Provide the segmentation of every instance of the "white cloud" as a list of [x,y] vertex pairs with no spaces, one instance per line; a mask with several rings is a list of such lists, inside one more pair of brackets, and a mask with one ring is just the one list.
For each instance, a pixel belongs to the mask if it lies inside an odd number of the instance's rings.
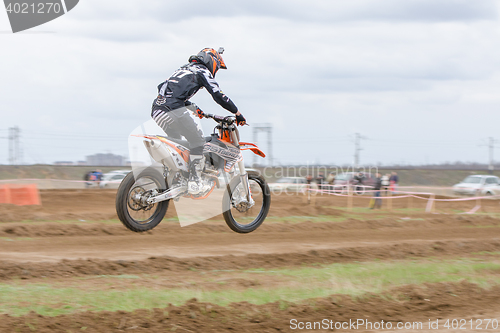
[[[135,2],[86,0],[66,15],[32,31],[55,31],[50,33],[0,34],[2,49],[0,100],[3,128],[20,125],[26,140],[25,151],[35,151],[28,144],[38,145],[46,161],[65,159],[76,160],[95,152],[111,151],[123,154],[127,152],[125,136],[141,122],[148,119],[151,101],[155,97],[157,85],[201,48],[225,46],[224,58],[230,70],[218,72],[217,78],[222,88],[238,105],[250,123],[272,122],[275,126],[275,158],[288,162],[315,161],[342,163],[350,162],[353,149],[348,137],[356,131],[369,135],[374,141],[367,145],[365,162],[398,162],[402,160],[420,162],[424,153],[430,161],[483,159],[484,152],[478,148],[460,152],[439,147],[439,139],[477,140],[498,134],[499,80],[500,50],[497,44],[500,33],[497,4],[492,1],[328,1],[284,1],[241,3],[225,1],[214,3],[149,1]],[[40,144],[51,143],[56,147],[68,147],[59,140],[34,142],[38,137],[29,133],[57,133],[123,136],[123,144],[118,140],[67,141],[71,149],[51,149]],[[423,136],[438,143],[434,147],[414,145],[407,149],[399,149],[396,156],[388,151],[391,146],[375,139],[405,138],[416,141]],[[224,113],[204,90],[192,99],[209,112]],[[470,128],[471,115],[491,120],[476,128]],[[8,29],[7,17],[0,16],[0,28]],[[0,164],[7,161],[7,148],[0,152]],[[251,140],[252,128],[244,128],[241,133]]]

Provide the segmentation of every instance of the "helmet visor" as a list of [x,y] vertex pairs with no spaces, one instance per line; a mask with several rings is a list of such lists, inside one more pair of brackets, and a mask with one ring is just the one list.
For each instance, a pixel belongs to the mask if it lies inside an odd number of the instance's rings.
[[226,65],[225,65],[224,61],[220,55],[218,53],[218,57],[220,62],[220,68],[225,69],[227,69]]

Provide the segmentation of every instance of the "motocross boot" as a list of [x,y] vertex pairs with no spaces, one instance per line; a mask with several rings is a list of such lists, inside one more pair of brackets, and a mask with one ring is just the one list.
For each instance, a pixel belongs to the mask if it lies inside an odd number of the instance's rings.
[[207,192],[211,189],[211,186],[202,182],[201,174],[204,166],[205,160],[204,156],[200,155],[190,155],[190,173],[188,183],[188,193],[195,196]]

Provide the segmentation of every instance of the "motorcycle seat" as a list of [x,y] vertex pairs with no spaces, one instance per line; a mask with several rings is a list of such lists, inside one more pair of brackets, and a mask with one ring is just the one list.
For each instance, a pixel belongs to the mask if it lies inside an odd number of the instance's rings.
[[[178,139],[166,136],[157,135],[164,138],[181,145],[189,149],[191,149],[193,148],[187,140]],[[213,139],[209,136],[204,138],[205,140],[205,142],[209,142]]]

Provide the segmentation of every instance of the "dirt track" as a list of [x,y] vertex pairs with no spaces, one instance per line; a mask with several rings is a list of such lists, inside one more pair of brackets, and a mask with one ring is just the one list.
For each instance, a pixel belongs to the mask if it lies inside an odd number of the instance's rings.
[[[414,258],[448,258],[473,256],[480,252],[500,252],[500,219],[489,216],[448,214],[455,210],[469,211],[476,202],[437,203],[437,214],[400,210],[396,208],[425,208],[426,201],[393,200],[394,211],[385,211],[371,219],[368,208],[351,213],[330,207],[346,207],[346,198],[317,197],[308,205],[304,196],[274,196],[270,214],[272,218],[254,233],[246,235],[234,234],[219,218],[182,228],[172,218],[175,212],[170,212],[157,229],[143,234],[132,233],[116,222],[103,220],[116,219],[113,191],[86,190],[42,191],[42,207],[20,207],[0,205],[0,275],[2,281],[17,279],[32,281],[43,279],[61,280],[82,276],[129,274],[167,274],[172,283],[186,275],[193,276],[192,269],[204,271],[299,266],[312,264]],[[179,332],[222,332],[288,331],[290,318],[346,320],[364,315],[391,321],[450,317],[468,318],[472,316],[491,315],[499,317],[500,287],[486,292],[466,283],[395,288],[391,293],[408,295],[406,301],[382,300],[376,297],[356,302],[344,297],[317,300],[315,307],[309,304],[293,305],[282,311],[277,304],[255,305],[235,304],[227,308],[192,302],[181,307],[155,311],[145,316],[140,310],[132,314],[118,313],[82,313],[53,318],[40,318],[35,315],[19,318],[1,317],[0,330],[10,332],[14,326],[23,331],[31,331],[26,322],[36,321],[39,332],[62,332],[84,326],[99,332],[122,331],[132,327],[133,331],[164,332],[179,326]],[[498,201],[484,200],[483,212],[500,212]],[[354,207],[367,207],[369,198],[355,198]],[[235,286],[247,285],[248,281],[237,281]],[[323,215],[329,218],[317,219]]]

